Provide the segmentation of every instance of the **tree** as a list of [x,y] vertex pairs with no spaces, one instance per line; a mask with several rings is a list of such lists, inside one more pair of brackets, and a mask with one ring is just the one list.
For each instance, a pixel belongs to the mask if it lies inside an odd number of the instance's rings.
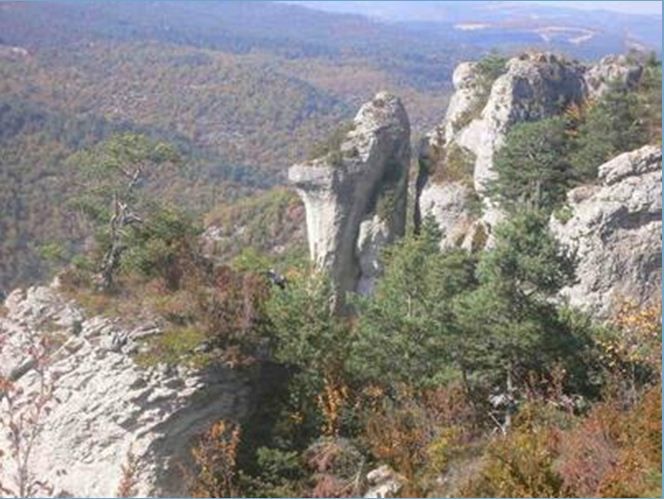
[[341,422],[339,416],[345,407],[348,380],[346,364],[352,331],[349,317],[337,315],[335,308],[335,290],[328,276],[322,273],[291,275],[284,289],[274,287],[266,308],[273,334],[273,354],[275,359],[292,370],[289,386],[290,406],[302,418],[301,435],[306,429],[317,435],[323,426],[334,433],[338,432]]
[[147,277],[161,277],[171,291],[179,288],[182,278],[188,273],[195,272],[196,264],[203,258],[199,253],[197,239],[202,232],[202,228],[196,223],[190,215],[174,207],[152,206],[143,223],[134,225],[127,230],[125,239],[127,245],[124,267],[137,270]]
[[167,143],[153,141],[142,135],[127,133],[114,136],[94,149],[75,156],[73,161],[79,164],[84,181],[89,185],[85,194],[76,200],[75,205],[78,210],[88,215],[95,225],[104,227],[97,239],[102,243],[103,251],[99,267],[98,282],[101,290],[108,290],[112,287],[115,275],[120,265],[123,253],[127,250],[128,227],[145,222],[140,213],[147,199],[137,193],[146,180],[168,165],[174,164],[178,159],[177,151]]
[[391,384],[403,382],[413,386],[425,386],[439,382],[453,371],[453,341],[457,333],[451,303],[452,297],[474,285],[474,258],[459,249],[442,253],[439,247],[440,233],[432,218],[426,218],[420,235],[407,237],[390,248],[385,255],[385,272],[373,296],[357,300],[359,318],[358,331],[353,340],[350,358],[354,374],[362,379],[380,384]]
[[639,104],[643,110],[643,116],[648,134],[650,143],[657,144],[661,144],[662,136],[662,70],[661,63],[654,53],[648,58],[638,91]]
[[336,315],[334,308],[334,290],[330,279],[322,273],[308,275],[301,274],[291,279],[285,289],[274,289],[266,308],[275,336],[275,356],[276,360],[299,369],[307,377],[307,384],[317,394],[323,387],[325,377],[335,378],[343,374],[346,349],[349,337],[349,328],[346,320]]
[[648,132],[644,117],[645,111],[639,100],[637,93],[624,88],[624,84],[614,83],[599,101],[590,107],[583,123],[579,126],[577,138],[574,142],[570,158],[576,181],[581,182],[597,178],[597,170],[600,165],[620,153],[633,150],[648,143]]
[[479,263],[477,273],[480,285],[476,290],[458,297],[454,309],[463,332],[460,356],[465,378],[481,391],[496,389],[503,391],[501,397],[507,400],[502,430],[508,428],[516,397],[531,372],[542,372],[560,359],[571,362],[582,350],[579,339],[574,336],[569,326],[561,317],[552,299],[561,288],[572,281],[574,273],[573,260],[561,250],[557,242],[548,231],[547,216],[540,211],[521,211],[514,214],[510,220],[495,228],[495,246],[483,255]]
[[553,117],[534,122],[516,124],[508,133],[504,145],[495,155],[494,167],[498,177],[489,184],[489,192],[501,207],[512,213],[521,207],[550,211],[563,200],[571,179],[571,168],[566,158],[568,146],[564,119],[560,117]]

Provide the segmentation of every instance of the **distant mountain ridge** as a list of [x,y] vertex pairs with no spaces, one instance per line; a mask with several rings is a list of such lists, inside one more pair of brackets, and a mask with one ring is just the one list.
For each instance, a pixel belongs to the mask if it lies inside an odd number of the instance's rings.
[[603,9],[603,2],[597,2],[597,10],[581,10],[553,5],[498,1],[394,2],[331,2],[305,1],[296,3],[315,9],[338,13],[353,13],[398,26],[433,37],[483,46],[499,43],[538,45],[542,48],[553,48],[562,49],[578,56],[593,58],[631,48],[660,51],[662,36],[662,15],[620,14]]

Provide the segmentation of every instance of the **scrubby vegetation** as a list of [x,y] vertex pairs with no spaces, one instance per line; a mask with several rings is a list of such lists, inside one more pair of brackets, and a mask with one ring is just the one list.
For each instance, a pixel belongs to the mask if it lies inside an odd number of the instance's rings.
[[436,162],[431,173],[431,178],[433,182],[460,182],[472,187],[474,167],[476,158],[473,152],[453,142],[452,144],[440,151],[440,160]]
[[[562,220],[569,217],[563,201],[566,190],[580,182],[592,181],[597,173],[584,167],[587,123],[600,118],[592,114],[597,107],[611,116],[605,123],[630,123],[634,113],[641,115],[634,138],[613,145],[611,155],[649,142],[656,123],[641,106],[653,99],[645,85],[634,93],[611,91],[602,101],[570,108],[564,115],[514,127],[497,159],[499,177],[492,187],[495,198],[510,214],[508,220],[495,228],[493,248],[476,254],[438,248],[440,233],[431,219],[426,219],[418,235],[409,235],[383,254],[385,271],[372,297],[349,297],[350,310],[340,316],[333,310],[334,290],[324,276],[303,270],[291,275],[286,288],[271,287],[264,310],[272,359],[287,368],[285,391],[268,399],[270,410],[256,423],[265,430],[240,442],[237,486],[251,495],[350,495],[358,492],[356,478],[376,464],[388,464],[401,482],[399,496],[527,497],[532,496],[642,496],[661,495],[661,307],[624,303],[607,323],[599,323],[553,299],[559,290],[574,280],[575,262],[548,232],[548,220],[553,211]],[[622,105],[603,107],[624,98]]]
[[[43,8],[36,5],[6,5],[0,20],[3,47],[16,46],[28,49],[28,56],[9,57],[0,53],[0,206],[5,217],[0,220],[0,287],[4,290],[50,277],[55,269],[79,250],[88,231],[66,206],[67,199],[80,193],[80,185],[69,157],[79,150],[93,147],[117,133],[130,132],[175,144],[183,158],[184,170],[160,178],[150,186],[163,197],[200,215],[222,202],[226,204],[283,182],[283,168],[305,157],[312,143],[322,140],[380,87],[400,95],[408,107],[413,127],[424,130],[436,122],[449,94],[449,77],[458,51],[409,36],[408,45],[392,32],[367,23],[362,28],[342,17],[329,22],[327,16],[280,4],[247,5],[163,4],[158,20],[152,10],[139,5],[112,6],[60,4]],[[56,261],[47,260],[40,251],[43,245],[58,245],[62,251]],[[260,21],[267,14],[286,28],[286,32],[274,33],[274,24]],[[321,33],[338,33],[321,40]],[[262,14],[248,17],[246,9]]]
[[[122,265],[113,290],[99,291],[89,285],[99,253],[90,254],[90,268],[73,268],[61,278],[81,302],[98,300],[99,309],[117,313],[125,306],[157,319],[165,332],[146,341],[136,359],[142,365],[185,363],[202,368],[221,362],[239,369],[264,361],[282,366],[278,389],[262,395],[261,408],[243,428],[224,420],[211,428],[194,450],[188,478],[193,495],[330,496],[354,494],[366,487],[358,477],[375,464],[388,464],[402,482],[399,495],[434,496],[529,496],[646,495],[658,492],[661,459],[660,308],[624,305],[609,324],[596,324],[582,314],[554,303],[550,298],[573,277],[574,263],[548,234],[546,213],[523,201],[509,221],[496,229],[493,249],[477,254],[439,250],[440,231],[429,218],[418,235],[409,235],[384,254],[385,273],[372,297],[350,298],[351,309],[341,316],[333,305],[334,290],[328,279],[305,266],[291,267],[281,285],[271,283],[264,271],[269,259],[234,268],[212,262],[190,247],[177,259],[154,259],[149,273],[140,265]],[[174,241],[188,239],[187,218],[148,233],[156,248],[181,247]],[[127,240],[127,255],[144,249],[145,238]],[[143,223],[162,227],[150,214]],[[184,276],[169,284],[169,275]]]
[[262,431],[239,439],[232,491],[258,496],[288,495],[331,496],[354,493],[355,478],[376,463],[388,463],[404,483],[398,495],[435,496],[558,496],[619,495],[642,496],[658,493],[661,460],[660,309],[625,304],[608,325],[597,325],[579,313],[552,305],[549,296],[570,277],[573,266],[546,232],[544,219],[528,212],[498,230],[496,248],[477,257],[456,251],[441,252],[437,244],[438,234],[430,219],[419,236],[409,236],[386,254],[386,273],[374,296],[355,300],[352,316],[338,317],[329,304],[334,292],[323,275],[293,274],[286,288],[271,288],[264,311],[274,360],[288,367],[286,391],[272,394],[259,425]]

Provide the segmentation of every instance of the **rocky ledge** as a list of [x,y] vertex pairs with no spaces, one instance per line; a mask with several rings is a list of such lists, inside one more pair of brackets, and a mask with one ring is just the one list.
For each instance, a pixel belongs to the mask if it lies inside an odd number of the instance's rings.
[[[189,460],[188,454],[195,437],[218,419],[238,420],[248,412],[251,381],[234,370],[221,367],[203,370],[167,366],[143,367],[136,364],[134,357],[143,338],[160,333],[158,328],[149,324],[130,330],[120,326],[117,321],[100,317],[86,318],[82,310],[58,291],[57,285],[13,291],[7,298],[4,307],[4,317],[0,317],[0,331],[5,342],[0,351],[0,375],[11,378],[24,393],[15,401],[19,405],[39,388],[40,378],[29,353],[43,335],[50,337],[53,351],[43,377],[53,390],[48,413],[43,415],[43,425],[31,453],[30,472],[52,488],[52,496],[114,497],[130,450],[137,462],[136,487],[139,496],[181,496],[187,494],[180,467]],[[11,459],[5,459],[5,471],[11,472]],[[2,397],[3,411],[7,409],[7,399]]]
[[[609,89],[608,81],[632,87],[643,71],[643,66],[624,56],[608,56],[591,67],[548,53],[526,53],[508,60],[502,74],[489,84],[478,63],[462,63],[456,69],[453,76],[455,90],[443,121],[426,136],[420,148],[417,211],[422,217],[428,214],[433,216],[445,231],[441,246],[461,246],[473,236],[463,237],[463,231],[475,231],[479,225],[471,223],[481,218],[483,230],[489,234],[492,227],[502,219],[502,214],[490,201],[486,194],[487,183],[495,177],[493,165],[494,154],[503,144],[507,133],[516,123],[539,120],[558,114],[568,105],[588,99],[596,99]],[[478,214],[476,197],[482,205],[482,215]]]

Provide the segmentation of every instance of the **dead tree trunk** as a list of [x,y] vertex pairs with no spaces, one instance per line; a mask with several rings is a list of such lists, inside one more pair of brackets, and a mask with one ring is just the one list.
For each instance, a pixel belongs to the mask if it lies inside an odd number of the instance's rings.
[[[116,191],[113,196],[113,202],[112,213],[109,223],[110,244],[102,260],[100,271],[98,276],[99,288],[103,291],[107,291],[112,288],[115,274],[120,264],[122,254],[126,248],[122,241],[125,227],[135,223],[143,222],[140,218],[129,210],[128,203],[120,200]],[[141,177],[141,169],[139,168],[132,173],[122,169],[122,173],[130,179],[125,194],[125,199],[129,199],[131,193]]]

